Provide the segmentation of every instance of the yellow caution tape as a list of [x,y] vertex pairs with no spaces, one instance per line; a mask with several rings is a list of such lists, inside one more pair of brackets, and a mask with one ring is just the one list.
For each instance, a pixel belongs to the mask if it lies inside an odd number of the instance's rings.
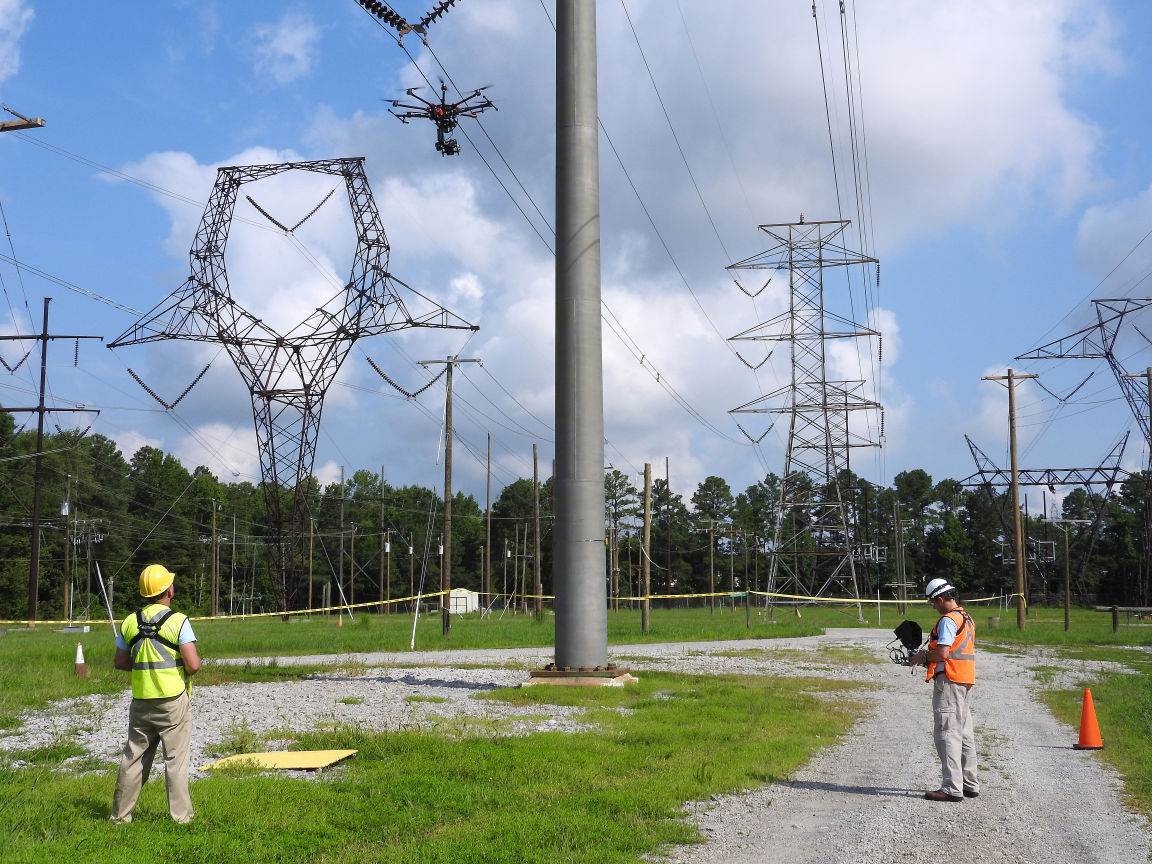
[[[657,594],[607,597],[608,602],[641,602],[647,600],[676,600],[715,597],[734,599],[753,597],[775,598],[806,603],[878,605],[898,605],[927,604],[926,599],[910,598],[903,600],[881,600],[866,598],[835,598],[750,590],[746,592],[723,592],[676,594]],[[231,620],[246,618],[296,616],[361,609],[416,601],[416,595],[382,601],[378,600],[351,604],[295,610],[212,616],[188,616],[194,621]],[[39,625],[101,625],[108,622],[104,619],[42,620],[34,622],[26,620],[0,620],[0,625],[22,625],[32,627]],[[969,599],[969,603],[989,603],[997,601],[1010,601],[1016,598],[1026,599],[1019,592]],[[523,599],[555,600],[555,595],[515,594],[502,595],[514,600]],[[451,592],[439,591],[419,595],[419,599],[424,600],[441,597]]]

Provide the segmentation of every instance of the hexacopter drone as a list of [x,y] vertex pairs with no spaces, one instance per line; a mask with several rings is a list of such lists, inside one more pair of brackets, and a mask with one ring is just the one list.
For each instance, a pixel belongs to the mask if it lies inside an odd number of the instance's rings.
[[408,109],[401,113],[389,109],[389,112],[405,123],[414,118],[430,119],[437,127],[437,140],[434,148],[444,156],[456,155],[461,151],[457,139],[448,137],[458,124],[459,118],[463,116],[474,117],[488,108],[498,110],[492,102],[481,94],[487,87],[479,88],[463,99],[454,103],[447,102],[447,90],[445,82],[441,82],[441,99],[438,103],[427,100],[415,93],[418,88],[407,88],[406,94],[421,104],[406,104],[398,100],[392,100],[392,107]]

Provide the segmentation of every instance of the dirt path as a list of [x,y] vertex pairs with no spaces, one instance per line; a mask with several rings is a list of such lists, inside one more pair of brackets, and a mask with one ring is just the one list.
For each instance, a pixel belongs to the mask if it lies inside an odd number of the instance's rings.
[[[696,811],[696,818],[709,842],[677,851],[670,859],[677,864],[748,864],[765,862],[861,864],[879,862],[1011,862],[1015,864],[1114,864],[1147,860],[1152,843],[1148,825],[1123,809],[1116,777],[1095,753],[1073,750],[1077,732],[1059,724],[1031,694],[1033,675],[1027,668],[1053,660],[984,652],[980,653],[974,707],[982,789],[981,797],[958,804],[926,802],[921,793],[939,787],[939,766],[931,738],[930,687],[897,666],[886,667],[870,714],[841,745],[823,753],[792,782],[717,800]],[[840,631],[821,638],[823,642],[861,641],[861,631]],[[879,651],[890,633],[876,630],[864,643]],[[1076,664],[1065,672],[1071,685],[1084,670]]]

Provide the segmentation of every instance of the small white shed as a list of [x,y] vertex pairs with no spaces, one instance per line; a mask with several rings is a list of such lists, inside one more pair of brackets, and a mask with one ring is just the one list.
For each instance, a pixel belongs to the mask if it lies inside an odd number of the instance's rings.
[[449,598],[449,612],[455,614],[460,614],[476,612],[479,610],[479,593],[466,589],[456,588],[451,590]]

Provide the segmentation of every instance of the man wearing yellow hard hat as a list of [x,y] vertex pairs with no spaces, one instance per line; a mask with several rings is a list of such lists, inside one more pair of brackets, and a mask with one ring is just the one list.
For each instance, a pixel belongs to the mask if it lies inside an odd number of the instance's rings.
[[189,681],[201,665],[191,624],[186,616],[171,609],[175,575],[160,564],[149,564],[140,574],[140,595],[146,599],[143,608],[125,618],[116,637],[115,668],[131,672],[133,698],[130,706],[128,739],[123,752],[114,796],[111,820],[117,823],[130,822],[143,784],[149,776],[157,747],[163,743],[168,804],[171,818],[179,823],[191,822],[194,815],[188,788],[191,728]]

